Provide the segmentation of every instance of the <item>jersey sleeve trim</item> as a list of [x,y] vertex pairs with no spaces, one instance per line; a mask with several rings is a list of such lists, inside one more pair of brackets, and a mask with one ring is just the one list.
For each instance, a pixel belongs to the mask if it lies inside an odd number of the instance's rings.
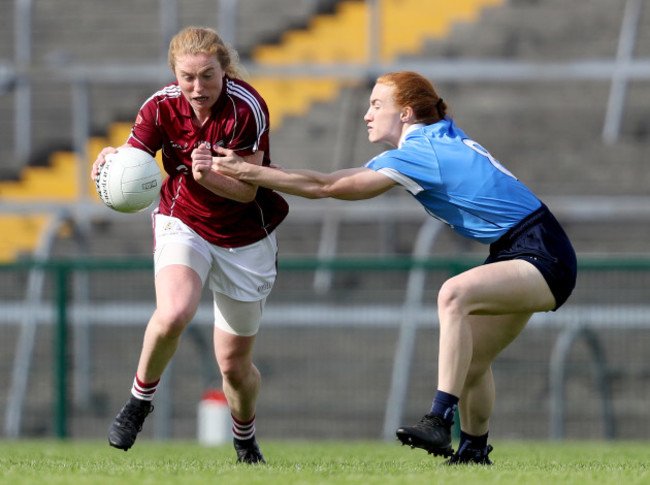
[[128,138],[126,143],[133,145],[133,141],[134,142],[139,146],[137,147],[145,150],[154,157],[156,155],[156,151],[152,149],[147,145],[136,137],[132,132]]
[[386,176],[390,178],[402,186],[410,193],[415,196],[416,195],[424,190],[424,188],[412,179],[398,171],[392,168],[384,167],[377,170],[377,172],[381,173]]

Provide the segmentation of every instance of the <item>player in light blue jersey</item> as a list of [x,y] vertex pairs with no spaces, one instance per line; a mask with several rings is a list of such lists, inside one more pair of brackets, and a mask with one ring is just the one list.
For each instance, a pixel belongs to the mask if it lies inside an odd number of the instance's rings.
[[464,134],[450,118],[428,125],[417,123],[412,125],[405,131],[397,149],[386,151],[364,165],[390,178],[401,185],[419,201],[430,214],[446,223],[461,235],[489,244],[500,238],[505,232],[542,205],[537,197],[500,164],[483,148]]
[[[385,143],[395,148],[379,155],[361,167],[326,174],[308,170],[281,170],[247,163],[230,150],[218,149],[220,156],[213,159],[212,169],[249,183],[308,198],[366,199],[380,195],[398,183],[416,198],[431,215],[442,220],[461,235],[490,245],[489,255],[484,264],[448,279],[437,294],[440,331],[438,366],[438,385],[431,410],[416,425],[397,428],[397,437],[404,444],[425,449],[435,455],[451,456],[447,464],[475,463],[489,465],[491,446],[487,443],[490,418],[496,396],[490,363],[522,332],[533,313],[558,309],[566,300],[575,286],[577,262],[574,250],[562,227],[544,204],[480,145],[462,132],[446,114],[447,106],[428,80],[413,71],[384,74],[378,78],[370,96],[370,106],[365,116],[370,141]],[[460,416],[461,438],[458,451],[453,454],[450,429],[457,408]]]

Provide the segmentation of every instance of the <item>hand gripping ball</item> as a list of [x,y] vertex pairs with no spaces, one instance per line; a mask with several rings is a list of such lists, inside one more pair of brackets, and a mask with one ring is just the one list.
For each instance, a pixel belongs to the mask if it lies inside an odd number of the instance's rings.
[[154,157],[144,151],[130,147],[123,147],[105,157],[105,163],[100,167],[95,183],[98,194],[104,203],[110,208],[119,212],[128,213],[133,213],[141,211],[149,207],[156,199],[160,191],[162,182],[162,173]]

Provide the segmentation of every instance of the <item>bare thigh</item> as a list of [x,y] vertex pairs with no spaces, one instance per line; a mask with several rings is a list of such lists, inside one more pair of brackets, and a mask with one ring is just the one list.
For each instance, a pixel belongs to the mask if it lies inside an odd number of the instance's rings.
[[552,310],[555,306],[555,299],[545,279],[535,266],[524,260],[512,260],[478,266],[448,280],[441,289],[438,303],[444,307],[446,302],[456,301],[461,306],[463,314],[470,315],[491,315],[530,314],[535,312]]
[[189,267],[181,265],[170,265],[162,268],[156,276],[155,283],[157,310],[156,310],[157,318],[166,324],[172,324],[185,326],[191,321],[199,305],[202,291],[202,284],[199,275]]

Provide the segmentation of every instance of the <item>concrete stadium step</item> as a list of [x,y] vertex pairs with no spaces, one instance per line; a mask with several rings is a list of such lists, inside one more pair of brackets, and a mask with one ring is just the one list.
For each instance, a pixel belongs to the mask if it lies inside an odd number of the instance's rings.
[[[19,180],[0,182],[0,201],[22,202],[45,201],[73,202],[80,199],[81,195],[78,185],[78,165],[76,153],[61,151],[52,153],[46,166],[27,167],[21,174]],[[1,214],[0,219],[0,226],[6,229],[0,245],[0,262],[12,261],[23,253],[33,252],[50,215],[35,215]],[[87,146],[87,172],[89,177],[92,164],[100,150],[106,146],[120,146],[126,141],[131,128],[131,123],[115,123],[110,127],[108,137],[94,137],[89,140]],[[89,182],[87,187],[91,202],[101,203],[93,183]],[[158,155],[158,161],[162,168],[161,159]]]
[[50,165],[43,167],[29,167],[24,170],[19,181],[0,182],[0,198],[18,201],[32,200],[37,201],[47,200],[72,201],[78,197],[77,186],[77,162],[75,154],[62,152],[53,154],[50,158]]
[[[365,62],[368,58],[367,27],[369,15],[367,3],[351,0],[340,2],[333,15],[318,15],[311,20],[307,29],[290,31],[283,34],[280,44],[260,46],[253,51],[252,59],[262,64],[281,65],[303,63],[330,63]],[[384,62],[393,61],[398,54],[419,52],[425,39],[443,37],[450,31],[453,24],[460,21],[475,20],[482,8],[500,4],[501,0],[465,0],[451,3],[440,0],[431,0],[425,3],[413,0],[384,0],[381,4],[380,18],[382,45],[380,51]]]
[[313,103],[333,100],[338,94],[340,83],[333,79],[315,78],[306,78],[253,78],[248,81],[258,90],[266,101],[270,114],[271,129],[274,130],[280,127],[286,118],[290,116],[297,117],[303,116],[310,108]]
[[[503,5],[503,0],[464,0],[449,2],[442,0],[423,2],[416,0],[402,0],[382,3],[381,27],[382,47],[381,51],[382,59],[394,59],[399,56],[417,53],[421,53],[424,42],[432,38],[443,38],[449,35],[454,26],[468,23],[472,24],[477,21],[484,9]],[[411,34],[405,36],[406,31]]]
[[155,0],[142,0],[135,2],[124,0],[115,0],[111,2],[86,2],[78,0],[65,0],[57,2],[38,2],[33,11],[33,59],[35,63],[63,63],[70,61],[100,62],[109,60],[138,61],[158,56],[160,41],[158,16],[159,2]]
[[365,54],[364,29],[366,18],[366,5],[360,2],[346,1],[338,5],[335,14],[318,16],[311,20],[308,29],[288,31],[283,34],[279,45],[260,46],[253,51],[253,60],[261,64],[270,64],[275,65],[305,63],[325,63],[363,61]]
[[297,28],[305,28],[313,15],[332,10],[339,0],[278,0],[271,2],[261,2],[257,0],[238,0],[238,21],[236,39],[233,45],[237,50],[242,58],[249,59],[254,49],[259,45],[277,43],[284,32]]
[[480,57],[519,58],[529,60],[569,60],[577,58],[602,57],[613,57],[616,53],[618,37],[623,14],[624,2],[611,2],[607,0],[595,0],[587,5],[582,2],[567,3],[559,0],[532,1],[528,0],[511,0],[504,9],[487,9],[481,21],[475,25],[456,24],[447,41],[441,43],[435,39],[429,40],[423,54],[432,57],[440,56],[449,57],[462,56],[466,58]]
[[[326,64],[355,62],[365,62],[368,57],[366,32],[369,13],[366,3],[357,1],[344,1],[339,4],[333,14],[316,16],[311,20],[307,29],[294,30],[284,33],[279,44],[260,46],[253,51],[253,59],[263,65],[283,65],[303,63]],[[381,53],[384,62],[393,59],[402,52],[417,52],[425,38],[443,36],[449,32],[454,22],[476,19],[481,8],[500,3],[499,0],[465,0],[452,4],[436,0],[425,4],[412,0],[388,0],[381,3],[382,46]],[[300,80],[272,79],[254,79],[250,81],[265,98],[272,114],[272,127],[277,128],[282,124],[285,115],[302,115],[312,103],[329,98],[342,87],[335,79],[320,79]],[[315,87],[321,92],[325,89],[328,93],[321,97],[310,92]],[[409,28],[403,27],[410,22]]]

